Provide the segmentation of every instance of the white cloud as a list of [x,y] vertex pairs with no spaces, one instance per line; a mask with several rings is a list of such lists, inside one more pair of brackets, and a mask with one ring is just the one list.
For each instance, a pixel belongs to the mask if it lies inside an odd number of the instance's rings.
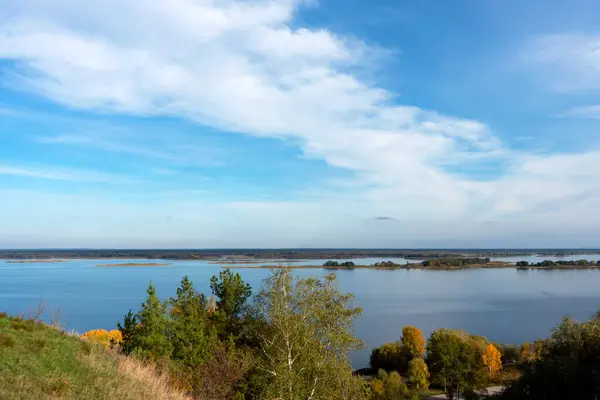
[[[355,38],[345,38],[323,29],[295,28],[295,14],[302,2],[289,0],[174,0],[166,3],[147,0],[115,1],[34,0],[4,1],[5,17],[0,14],[0,58],[16,60],[23,87],[73,108],[138,115],[164,115],[181,117],[218,128],[256,136],[295,140],[308,156],[325,160],[328,164],[353,171],[365,190],[352,196],[358,200],[326,205],[362,215],[389,215],[400,220],[462,222],[486,221],[518,216],[523,221],[539,221],[549,216],[560,219],[572,210],[580,221],[589,209],[587,198],[572,198],[573,194],[600,200],[600,174],[594,161],[596,154],[528,157],[506,148],[484,123],[445,115],[411,106],[398,105],[393,94],[362,79],[359,68],[369,64],[370,48]],[[593,38],[559,37],[540,41],[531,57],[534,62],[554,65],[558,71],[571,68],[567,60],[573,57],[586,73],[567,85],[574,87],[600,88],[592,82],[600,75]],[[490,161],[502,165],[500,175],[477,181],[469,172]],[[52,140],[87,145],[85,137],[61,136]],[[148,152],[112,144],[104,144],[119,152]],[[328,211],[319,206],[310,211],[324,218]],[[581,169],[586,169],[585,180],[581,178]],[[462,170],[461,175],[448,170]]]

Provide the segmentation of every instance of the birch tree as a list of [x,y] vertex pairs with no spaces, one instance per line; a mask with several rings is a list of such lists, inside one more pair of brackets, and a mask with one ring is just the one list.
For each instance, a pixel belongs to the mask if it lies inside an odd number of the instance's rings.
[[339,399],[357,400],[366,398],[365,386],[358,378],[352,376],[352,370],[347,358],[347,352],[360,348],[363,344],[354,336],[352,321],[360,315],[362,309],[351,307],[353,295],[341,293],[337,288],[336,277],[332,274],[322,278],[311,277],[300,279],[293,279],[290,269],[278,269],[265,282],[263,289],[256,299],[257,313],[265,322],[263,331],[258,334],[262,356],[258,363],[258,368],[270,377],[268,383],[264,388],[262,398],[269,399],[296,400]]

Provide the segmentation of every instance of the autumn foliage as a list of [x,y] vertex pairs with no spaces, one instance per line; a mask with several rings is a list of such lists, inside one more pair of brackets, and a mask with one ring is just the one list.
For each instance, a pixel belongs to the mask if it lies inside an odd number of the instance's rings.
[[102,344],[109,349],[111,343],[119,344],[122,340],[122,333],[118,330],[114,330],[108,331],[104,329],[96,329],[83,333],[82,338],[95,342]]
[[500,371],[502,367],[501,354],[497,348],[493,344],[489,343],[485,349],[482,355],[482,360],[489,373],[489,375],[493,377]]
[[407,348],[413,357],[423,357],[426,347],[426,340],[422,332],[419,328],[412,326],[404,326],[402,333],[402,342]]

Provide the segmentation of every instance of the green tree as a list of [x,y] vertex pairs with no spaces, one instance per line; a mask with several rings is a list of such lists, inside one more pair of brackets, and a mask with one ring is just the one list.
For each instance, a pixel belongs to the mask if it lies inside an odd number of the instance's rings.
[[372,397],[376,400],[400,400],[405,399],[409,396],[409,392],[402,378],[398,372],[393,371],[388,374],[385,370],[381,369],[378,372],[377,377],[372,381],[370,385]]
[[360,348],[362,343],[353,336],[352,321],[360,315],[361,309],[349,307],[354,296],[341,293],[337,288],[335,275],[318,278],[311,277],[294,280],[289,269],[277,269],[265,282],[263,291],[256,297],[257,314],[266,321],[265,330],[259,333],[262,356],[259,360],[258,368],[270,376],[270,380],[263,390],[262,398],[289,400],[304,399],[363,399],[366,395],[363,384],[358,377],[354,377],[346,355],[348,351]]
[[138,321],[139,321],[137,333],[139,337],[138,348],[143,354],[149,356],[154,359],[159,359],[169,357],[172,349],[172,345],[167,334],[167,330],[168,320],[166,314],[166,304],[162,303],[157,295],[155,286],[150,282],[147,292],[147,298],[138,314]]
[[210,281],[210,285],[213,295],[217,297],[216,308],[216,312],[211,316],[217,323],[221,340],[227,340],[231,334],[237,339],[240,335],[244,325],[242,322],[246,309],[246,304],[252,293],[251,286],[243,281],[239,273],[234,273],[227,269],[220,272],[219,276],[213,276]]
[[473,388],[480,384],[483,369],[481,353],[475,342],[459,332],[445,329],[439,329],[432,333],[427,344],[427,364],[432,377],[443,389],[449,399],[459,398],[461,391],[469,388]]
[[228,268],[221,272],[218,277],[213,276],[210,281],[211,292],[217,297],[217,309],[223,312],[229,318],[239,318],[247,301],[252,293],[251,286],[243,281],[239,273],[233,273]]
[[138,320],[137,315],[132,313],[131,308],[124,318],[123,324],[117,321],[117,327],[121,333],[122,339],[120,346],[120,351],[125,354],[129,354],[133,352],[139,345],[139,335]]
[[191,281],[186,276],[181,280],[181,284],[177,291],[177,296],[170,299],[170,307],[171,320],[169,328],[173,350],[172,353],[172,358],[182,362],[185,366],[193,368],[203,363],[211,356],[213,348],[217,340],[216,331],[206,324],[208,320],[207,303],[205,296],[199,293],[195,290]]
[[408,381],[411,387],[412,388],[419,393],[423,391],[428,389],[429,385],[429,380],[430,374],[428,370],[427,366],[425,362],[422,358],[414,358],[409,362],[408,373]]
[[372,396],[376,399],[383,399],[385,395],[385,388],[384,381],[379,378],[376,378],[371,381],[370,387]]
[[392,370],[384,382],[385,392],[385,400],[395,400],[406,399],[408,395],[408,389],[404,383],[402,378],[398,372]]
[[426,347],[426,340],[421,330],[416,327],[412,326],[404,326],[401,341],[407,348],[411,355],[410,359],[411,358],[418,357],[422,358],[424,354]]
[[600,398],[600,319],[594,318],[586,322],[578,323],[566,317],[554,330],[550,339],[544,342],[539,342],[537,355],[523,366],[524,370],[521,378],[511,385],[504,395],[505,399],[555,400],[562,399],[595,400]]
[[370,361],[371,369],[376,371],[380,369],[388,371],[396,371],[403,373],[407,370],[410,357],[410,353],[407,347],[400,342],[394,342],[392,343],[387,343],[377,348],[373,349],[370,356]]

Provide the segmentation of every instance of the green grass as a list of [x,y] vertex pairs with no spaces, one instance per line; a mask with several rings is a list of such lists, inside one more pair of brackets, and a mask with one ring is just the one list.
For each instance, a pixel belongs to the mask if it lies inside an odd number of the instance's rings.
[[155,369],[144,365],[135,360],[127,358],[106,350],[103,346],[94,344],[35,321],[6,316],[0,312],[0,400],[25,399],[159,399],[181,399],[185,397],[169,389],[165,378],[156,373]]

